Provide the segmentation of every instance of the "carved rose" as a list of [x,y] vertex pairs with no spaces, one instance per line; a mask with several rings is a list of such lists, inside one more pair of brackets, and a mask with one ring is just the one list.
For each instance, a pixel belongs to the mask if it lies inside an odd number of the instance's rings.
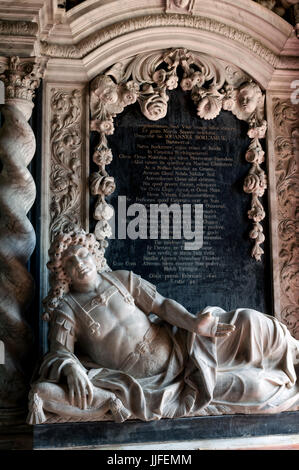
[[135,103],[137,100],[139,90],[139,86],[136,82],[132,81],[129,81],[125,86],[125,87],[122,93],[122,101],[124,105],[129,105]]
[[103,121],[97,120],[92,120],[91,123],[90,127],[92,131],[96,131],[100,133],[102,133],[106,135],[112,135],[114,132],[114,125],[112,120],[107,120]]
[[159,85],[161,86],[165,81],[167,74],[165,70],[161,69],[154,72],[153,77],[153,81]]
[[232,111],[235,105],[236,101],[231,97],[232,98],[224,98],[223,101],[223,109],[225,110]]
[[247,135],[251,138],[255,138],[260,139],[264,138],[266,133],[267,127],[267,122],[265,121],[263,121],[260,126],[255,127],[255,126],[250,128],[248,131]]
[[264,160],[264,152],[260,145],[256,145],[258,146],[253,146],[249,148],[245,155],[245,159],[249,162],[252,163],[256,163],[261,164]]
[[105,149],[99,150],[97,148],[93,155],[93,160],[98,166],[103,167],[110,164],[113,158],[113,157],[111,149]]
[[[257,204],[256,202],[256,204],[252,206],[252,207],[248,212],[248,218],[254,220],[255,222],[259,222],[263,220],[265,217],[265,212],[261,204],[259,203]],[[255,237],[251,236],[251,235],[250,233],[250,237],[253,238]]]
[[181,87],[183,90],[184,91],[188,91],[192,90],[193,87],[198,86],[196,87],[200,87],[204,84],[205,80],[205,77],[201,72],[197,71],[198,72],[194,72],[190,77],[184,77],[181,82]]
[[113,177],[107,176],[102,176],[101,174],[97,173],[93,173],[91,176],[91,191],[92,195],[99,195],[108,196],[113,193],[116,187],[115,182]]
[[161,95],[155,94],[148,97],[141,105],[141,109],[145,117],[146,117],[150,120],[155,121],[161,119],[165,117],[167,113],[167,99],[166,94],[163,98]]
[[248,175],[247,175],[245,179],[243,188],[245,193],[254,193],[258,196],[260,197],[263,195],[267,185],[266,184],[266,177],[264,173],[262,173],[259,175],[252,173]]
[[192,77],[187,77],[189,78],[183,78],[181,82],[181,87],[183,91],[188,91],[192,90],[193,86],[193,82],[191,78]]
[[95,233],[96,238],[100,240],[106,238],[108,238],[112,236],[112,230],[110,225],[107,221],[103,220],[99,220],[101,221],[97,222],[94,233]]
[[102,220],[102,219],[106,220],[110,220],[113,216],[114,215],[114,211],[113,207],[105,202],[101,202],[97,204],[94,214],[94,218],[97,220]]
[[167,89],[172,90],[176,88],[177,88],[178,84],[178,77],[175,75],[170,75],[166,81],[166,85]]

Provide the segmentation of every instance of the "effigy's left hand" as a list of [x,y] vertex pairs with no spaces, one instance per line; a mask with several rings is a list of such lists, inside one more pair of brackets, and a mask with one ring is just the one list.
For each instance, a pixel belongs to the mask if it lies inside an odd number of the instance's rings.
[[201,336],[212,337],[222,337],[229,336],[235,329],[235,325],[228,324],[224,323],[220,323],[218,317],[213,316],[211,312],[207,312],[200,315],[195,319],[195,333]]

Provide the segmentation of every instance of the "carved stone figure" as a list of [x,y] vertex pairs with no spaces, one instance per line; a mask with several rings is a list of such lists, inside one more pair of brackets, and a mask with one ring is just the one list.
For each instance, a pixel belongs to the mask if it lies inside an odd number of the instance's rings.
[[299,365],[299,342],[292,337],[286,327],[273,317],[243,307],[228,313],[218,307],[208,307],[194,316],[174,300],[165,298],[157,292],[155,286],[130,271],[109,271],[94,234],[87,234],[81,229],[66,234],[60,233],[55,238],[49,251],[52,289],[45,301],[47,320],[50,320],[50,349],[42,363],[37,381],[33,383],[30,398],[28,422],[33,424],[62,421],[85,421],[109,419],[121,422],[129,418],[145,420],[213,414],[250,413],[270,413],[299,409],[299,386],[297,380]]

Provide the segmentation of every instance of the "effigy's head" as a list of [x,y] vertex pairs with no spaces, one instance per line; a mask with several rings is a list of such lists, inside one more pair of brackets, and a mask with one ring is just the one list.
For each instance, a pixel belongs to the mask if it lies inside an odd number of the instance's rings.
[[[49,251],[49,262],[46,264],[50,272],[50,281],[51,289],[48,295],[44,301],[46,312],[50,313],[54,309],[65,294],[69,292],[72,280],[72,275],[71,271],[68,267],[66,261],[71,253],[77,251],[77,246],[86,251],[94,264],[97,272],[102,272],[109,269],[104,258],[104,251],[92,233],[86,233],[83,229],[79,228],[68,233],[58,233],[52,242]],[[48,320],[47,314],[45,320]]]

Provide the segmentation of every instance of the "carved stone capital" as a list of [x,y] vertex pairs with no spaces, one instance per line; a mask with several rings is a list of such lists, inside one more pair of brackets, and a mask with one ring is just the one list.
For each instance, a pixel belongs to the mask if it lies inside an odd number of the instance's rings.
[[27,120],[30,118],[34,104],[33,103],[33,99],[35,95],[35,90],[39,87],[40,81],[43,75],[46,63],[45,59],[20,58],[15,56],[7,59],[1,63],[3,72],[0,76],[0,80],[4,82],[5,88],[5,100],[6,104],[13,104],[24,114]]

